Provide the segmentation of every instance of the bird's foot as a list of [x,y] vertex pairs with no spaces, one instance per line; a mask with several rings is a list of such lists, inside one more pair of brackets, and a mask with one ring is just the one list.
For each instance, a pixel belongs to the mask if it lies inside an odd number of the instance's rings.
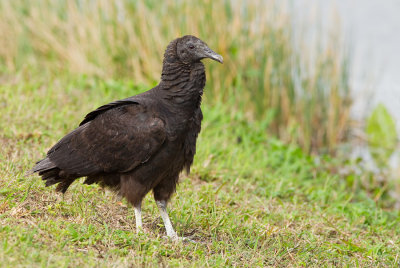
[[142,228],[138,228],[137,230],[136,228],[136,234],[145,234],[148,232],[146,230]]
[[197,242],[187,237],[180,237],[176,235],[172,235],[174,236],[163,236],[164,239],[170,239],[175,242],[181,241],[182,242],[188,242],[195,243]]
[[146,234],[149,232],[142,226],[144,225],[138,225],[140,226],[136,226],[136,234]]
[[187,237],[179,237],[177,238],[184,242],[197,243],[197,242]]

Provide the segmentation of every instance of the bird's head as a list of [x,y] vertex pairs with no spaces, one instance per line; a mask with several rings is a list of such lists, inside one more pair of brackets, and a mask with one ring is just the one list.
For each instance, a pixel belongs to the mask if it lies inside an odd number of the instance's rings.
[[209,48],[205,42],[194,36],[187,35],[177,39],[176,50],[177,55],[180,61],[187,63],[192,63],[197,62],[205,58],[209,58],[218,62],[223,63],[223,57],[215,52]]

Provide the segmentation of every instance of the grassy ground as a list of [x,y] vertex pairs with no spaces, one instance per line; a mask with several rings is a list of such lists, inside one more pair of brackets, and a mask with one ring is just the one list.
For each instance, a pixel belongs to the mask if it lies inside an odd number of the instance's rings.
[[129,81],[118,82],[111,80],[104,82],[85,77],[55,80],[26,74],[1,78],[0,93],[0,266],[84,267],[88,266],[111,267],[148,265],[153,266],[242,266],[246,267],[265,266],[399,266],[400,242],[400,213],[385,203],[391,200],[384,195],[367,191],[362,186],[365,182],[364,174],[349,173],[345,176],[329,170],[340,169],[333,159],[318,163],[295,146],[286,145],[264,134],[269,122],[248,122],[241,107],[228,103],[211,106],[206,94],[204,102],[204,120],[197,153],[191,175],[182,175],[180,184],[169,210],[174,225],[180,235],[189,236],[198,243],[177,243],[164,239],[165,232],[155,204],[150,195],[145,200],[143,206],[145,234],[135,235],[133,209],[123,200],[118,200],[113,194],[98,187],[74,183],[64,197],[50,188],[46,188],[37,176],[25,177],[24,173],[60,138],[75,127],[87,112],[106,102],[138,93],[149,87],[137,86]]

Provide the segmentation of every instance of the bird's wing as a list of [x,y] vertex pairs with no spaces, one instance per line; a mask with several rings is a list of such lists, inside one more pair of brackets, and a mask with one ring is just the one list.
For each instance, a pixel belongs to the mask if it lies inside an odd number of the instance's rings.
[[134,97],[124,99],[115,101],[102,106],[101,106],[95,110],[87,114],[84,119],[80,124],[80,126],[81,126],[88,122],[93,120],[95,118],[100,114],[115,107],[120,106],[132,104],[139,104],[135,99]]
[[105,105],[88,114],[78,128],[68,134],[57,143],[48,153],[48,158],[59,168],[68,174],[76,176],[85,176],[95,174],[101,172],[126,172],[147,161],[160,149],[166,138],[165,123],[146,105],[133,101],[122,100]]

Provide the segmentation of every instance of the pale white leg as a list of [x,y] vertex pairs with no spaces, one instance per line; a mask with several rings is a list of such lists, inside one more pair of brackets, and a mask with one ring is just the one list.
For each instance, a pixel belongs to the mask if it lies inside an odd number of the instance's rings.
[[135,214],[136,228],[136,233],[138,233],[142,231],[143,231],[142,217],[141,214],[141,203],[138,204],[138,205],[134,207]]
[[169,217],[166,210],[166,201],[162,200],[163,201],[156,201],[158,207],[167,232],[167,236],[173,239],[174,240],[178,239],[178,237],[175,231],[174,230]]

